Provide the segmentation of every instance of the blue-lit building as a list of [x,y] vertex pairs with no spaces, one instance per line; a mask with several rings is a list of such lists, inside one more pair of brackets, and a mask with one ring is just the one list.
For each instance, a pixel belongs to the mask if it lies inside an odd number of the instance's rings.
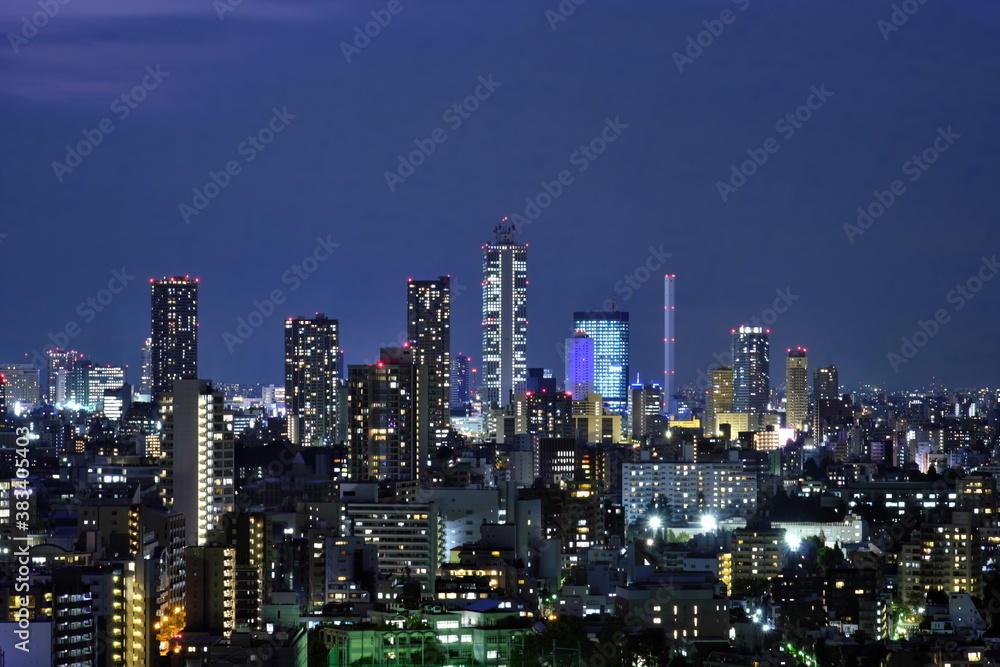
[[574,336],[566,340],[565,367],[565,391],[578,400],[586,399],[588,394],[594,393],[594,340],[583,331],[576,331]]
[[743,326],[733,330],[733,411],[737,413],[753,413],[759,415],[767,410],[770,392],[769,365],[769,330],[753,326]]
[[574,317],[574,331],[583,330],[594,342],[593,358],[594,362],[594,391],[602,396],[606,407],[616,414],[624,415],[627,410],[629,386],[629,351],[630,347],[629,316],[627,312],[575,312]]

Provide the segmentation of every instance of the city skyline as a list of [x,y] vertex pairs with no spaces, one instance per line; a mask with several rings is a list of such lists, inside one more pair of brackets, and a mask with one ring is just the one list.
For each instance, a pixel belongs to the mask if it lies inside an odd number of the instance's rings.
[[[78,38],[115,10],[103,2],[63,9],[32,40],[0,56],[6,126],[24,128],[8,145],[20,165],[4,167],[0,249],[12,275],[32,276],[32,289],[12,291],[8,306],[23,324],[0,331],[0,359],[18,363],[73,323],[80,329],[61,347],[84,350],[95,361],[139,367],[138,348],[148,333],[141,317],[141,280],[148,276],[198,275],[204,282],[200,375],[245,383],[280,380],[280,319],[324,312],[343,321],[348,364],[375,357],[381,344],[394,344],[406,322],[379,314],[383,303],[399,303],[399,285],[409,277],[453,275],[453,348],[478,350],[478,247],[500,217],[522,218],[519,240],[530,244],[534,263],[528,365],[558,368],[568,313],[599,309],[612,297],[633,316],[632,364],[651,380],[662,370],[662,335],[655,334],[663,293],[648,275],[678,274],[676,386],[691,383],[727,346],[725,331],[766,313],[780,293],[796,298],[770,326],[777,350],[805,343],[821,366],[836,362],[847,385],[925,386],[934,375],[948,386],[986,386],[993,382],[992,318],[1000,293],[993,283],[966,285],[981,272],[991,277],[997,203],[985,194],[995,166],[982,158],[998,148],[991,109],[997,93],[976,74],[996,63],[990,30],[1000,10],[989,2],[931,3],[887,38],[878,27],[892,8],[815,3],[807,7],[750,5],[695,59],[684,51],[720,10],[697,2],[674,7],[642,2],[626,13],[592,3],[553,25],[539,6],[514,2],[457,17],[441,2],[412,4],[349,62],[340,48],[370,16],[351,5],[261,2],[220,16],[200,2],[181,0],[168,8],[134,7],[122,39],[129,59],[79,51]],[[717,183],[742,182],[729,168],[755,156],[770,135],[781,147],[723,202]],[[106,116],[115,127],[69,174],[52,171]],[[440,127],[446,138],[404,182],[387,187],[385,172],[410,174],[401,164]],[[35,269],[30,229],[49,230],[48,252],[73,273]],[[220,65],[264,42],[221,88],[201,59],[220,57]],[[940,308],[950,319],[910,359],[900,352]],[[284,298],[261,327],[237,334],[238,327],[278,290]],[[915,182],[911,157],[947,148]],[[440,49],[423,44],[424,35],[464,34],[463,42]],[[102,298],[114,271],[135,277],[109,300]],[[308,50],[330,65],[322,75],[296,65]],[[964,244],[932,244],[943,219]],[[15,33],[23,14],[14,6],[0,10],[0,22]],[[783,119],[802,108],[812,117],[798,128]],[[386,259],[378,272],[366,270],[361,257]],[[344,86],[357,92],[349,108],[339,101]],[[185,221],[178,207],[208,204]],[[842,321],[834,328],[815,315],[821,311]],[[599,156],[588,147],[613,137]],[[361,77],[384,85],[360,90]],[[422,66],[398,68],[411,55]],[[191,46],[176,31],[199,36]],[[542,119],[527,109],[552,108]],[[568,300],[565,275],[576,280]],[[248,271],[236,257],[254,257]],[[604,43],[600,57],[585,47]],[[515,57],[508,44],[526,44]]]

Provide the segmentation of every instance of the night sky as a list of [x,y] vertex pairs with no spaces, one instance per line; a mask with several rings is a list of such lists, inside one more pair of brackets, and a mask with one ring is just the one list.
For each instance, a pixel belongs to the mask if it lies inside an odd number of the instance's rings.
[[[563,370],[556,346],[568,333],[574,311],[600,309],[610,297],[632,316],[632,371],[658,381],[662,370],[662,273],[677,273],[677,380],[688,383],[730,348],[730,328],[766,314],[781,292],[795,297],[771,326],[773,382],[784,382],[784,349],[797,344],[809,348],[810,366],[837,364],[843,385],[925,386],[934,375],[947,387],[996,386],[999,280],[989,259],[1000,252],[996,182],[1000,179],[1000,5],[993,0],[910,0],[892,25],[893,3],[886,0],[583,2],[569,17],[558,16],[558,0],[410,0],[367,2],[233,0],[69,1],[35,33],[21,19],[40,11],[38,1],[10,0],[0,5],[3,159],[0,174],[0,251],[4,280],[0,362],[16,362],[71,324],[68,344],[100,363],[139,364],[139,347],[149,332],[149,277],[189,274],[200,278],[201,376],[233,382],[282,382],[283,318],[320,312],[340,320],[348,364],[369,361],[405,331],[406,279],[453,275],[453,351],[479,356],[481,252],[499,218],[517,214],[565,169],[568,185],[518,236],[529,245],[529,365]],[[223,338],[277,289],[284,301],[243,341]],[[385,178],[417,145],[435,148],[403,182]],[[893,364],[887,356],[938,314],[910,361]],[[734,191],[717,185],[754,154],[768,159]],[[860,234],[844,229],[877,199],[894,202]],[[672,254],[647,282],[615,285],[659,253]],[[354,41],[374,12],[391,20],[358,49]],[[614,138],[594,160],[576,152],[602,134]],[[986,279],[968,299],[953,290],[978,274]],[[102,293],[116,271],[126,274],[124,290]],[[225,185],[199,201],[212,172]],[[797,128],[783,119],[811,100]],[[906,163],[929,148],[934,165]],[[471,114],[452,109],[476,91]],[[82,143],[86,157],[67,159],[67,147]]]

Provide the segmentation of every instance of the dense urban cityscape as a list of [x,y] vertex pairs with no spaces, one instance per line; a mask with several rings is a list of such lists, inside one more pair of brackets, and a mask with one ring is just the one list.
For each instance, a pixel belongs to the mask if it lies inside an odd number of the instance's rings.
[[0,135],[0,257],[4,288],[0,351],[0,667],[989,667],[1000,664],[1000,349],[998,345],[1000,130],[1000,4],[993,0],[758,1],[747,0],[12,0],[0,4]]
[[[5,364],[0,375],[3,469],[0,485],[2,654],[16,665],[571,665],[715,665],[988,664],[1000,643],[996,461],[1000,404],[996,390],[843,393],[836,366],[811,367],[806,347],[789,348],[771,367],[770,330],[754,322],[733,327],[731,355],[708,369],[707,382],[675,386],[676,274],[663,275],[663,372],[644,380],[630,367],[630,313],[616,309],[574,313],[561,368],[527,367],[529,255],[506,217],[482,249],[482,364],[451,347],[451,277],[409,281],[405,285],[406,341],[380,350],[374,363],[344,365],[340,321],[320,313],[284,321],[284,384],[241,386],[199,375],[199,296],[212,287],[189,275],[150,279],[150,335],[136,352],[137,369],[93,362],[84,351],[45,345],[40,363]],[[404,285],[396,309],[402,322]]]

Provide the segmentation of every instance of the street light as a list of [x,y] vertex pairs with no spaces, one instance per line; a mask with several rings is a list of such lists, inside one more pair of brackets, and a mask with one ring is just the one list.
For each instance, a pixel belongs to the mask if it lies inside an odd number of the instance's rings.
[[701,525],[702,529],[708,532],[714,532],[718,527],[717,522],[713,516],[709,515],[706,515],[701,518]]

